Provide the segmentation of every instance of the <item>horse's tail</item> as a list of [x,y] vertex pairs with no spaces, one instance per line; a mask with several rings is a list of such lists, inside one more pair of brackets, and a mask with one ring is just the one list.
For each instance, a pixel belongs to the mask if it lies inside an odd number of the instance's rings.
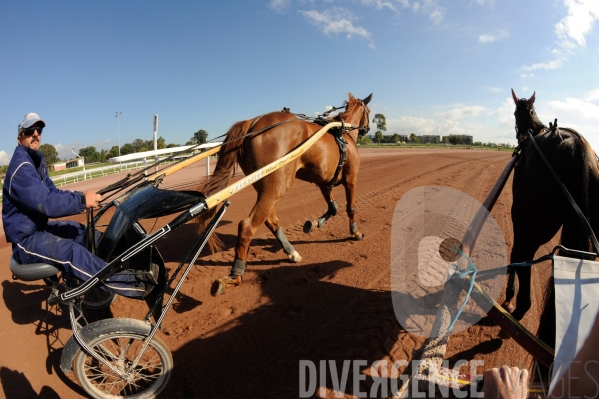
[[[213,194],[225,188],[235,164],[242,155],[242,145],[244,141],[243,137],[249,130],[254,120],[246,120],[235,123],[227,133],[224,143],[218,153],[218,160],[213,174],[203,182],[200,183],[198,190],[208,197]],[[198,218],[198,232],[202,232],[206,227],[209,221],[214,215],[216,211],[215,207]],[[213,253],[221,250],[225,247],[223,243],[219,238],[215,232],[210,238],[208,242],[210,249]]]

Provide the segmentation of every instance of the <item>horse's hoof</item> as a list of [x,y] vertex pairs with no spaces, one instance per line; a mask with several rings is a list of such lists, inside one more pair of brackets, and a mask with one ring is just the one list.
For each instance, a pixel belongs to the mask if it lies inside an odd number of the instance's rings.
[[294,250],[293,254],[289,255],[288,256],[291,262],[297,263],[302,261],[302,257],[301,256],[298,252]]
[[364,234],[358,232],[358,233],[353,234],[351,238],[356,241],[360,241],[364,238]]
[[319,223],[315,220],[316,221],[306,221],[303,227],[303,232],[307,234],[315,230],[315,229],[318,224]]
[[213,282],[210,292],[213,297],[224,294],[228,290],[232,288],[241,284],[242,280],[242,276],[237,276],[233,278],[231,277],[225,277],[217,280]]

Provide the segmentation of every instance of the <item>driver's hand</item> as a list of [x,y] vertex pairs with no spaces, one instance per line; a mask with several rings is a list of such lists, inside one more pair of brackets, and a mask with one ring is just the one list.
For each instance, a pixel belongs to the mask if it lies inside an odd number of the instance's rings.
[[525,399],[528,395],[528,370],[515,367],[509,367],[505,365],[500,368],[495,368],[485,371],[483,376],[484,382],[482,391],[485,398],[520,399]]
[[98,207],[98,202],[102,201],[102,196],[92,191],[88,191],[84,193],[86,200],[86,208],[93,208]]

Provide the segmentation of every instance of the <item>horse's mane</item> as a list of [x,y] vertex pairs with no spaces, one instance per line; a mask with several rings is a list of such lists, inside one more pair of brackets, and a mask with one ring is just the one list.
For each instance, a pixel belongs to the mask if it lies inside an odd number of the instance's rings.
[[346,106],[344,113],[340,113],[332,118],[332,119],[336,121],[340,121],[346,119],[351,113],[354,107],[355,107],[359,104],[359,100],[357,100],[350,92],[349,95],[349,99],[343,102]]

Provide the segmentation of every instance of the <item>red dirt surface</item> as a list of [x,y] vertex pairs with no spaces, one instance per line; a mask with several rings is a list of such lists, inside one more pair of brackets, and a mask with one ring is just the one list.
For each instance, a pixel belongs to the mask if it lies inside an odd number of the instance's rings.
[[[299,180],[277,207],[277,212],[289,240],[304,258],[300,264],[289,263],[283,251],[264,225],[252,241],[244,284],[214,299],[209,293],[211,281],[227,274],[233,260],[238,221],[248,214],[256,199],[255,191],[249,188],[232,197],[230,207],[217,230],[228,248],[224,252],[203,255],[192,270],[164,321],[160,336],[172,351],[174,362],[173,377],[160,398],[293,398],[299,396],[299,360],[308,361],[335,360],[339,374],[344,360],[365,360],[365,375],[374,361],[411,360],[413,350],[420,348],[425,339],[407,333],[395,319],[390,292],[390,245],[392,216],[397,202],[406,191],[422,185],[441,185],[461,190],[482,203],[510,157],[510,153],[470,150],[361,149],[362,159],[357,191],[358,229],[366,235],[362,242],[350,241],[344,193],[340,186],[334,189],[340,212],[321,229],[309,234],[302,233],[303,222],[320,216],[327,208],[318,188]],[[0,238],[0,278],[2,282],[0,366],[1,395],[11,398],[48,397],[72,398],[87,397],[72,374],[63,374],[58,367],[62,347],[71,334],[68,316],[45,304],[50,290],[42,283],[13,281],[8,266],[10,245]],[[511,339],[498,339],[499,328],[484,320],[451,338],[446,356],[451,368],[459,359],[484,361],[477,371],[503,364],[532,366],[532,358]],[[168,268],[173,271],[195,238],[194,226],[185,225],[157,243]],[[511,178],[492,212],[504,235],[509,254],[513,239],[510,215],[511,201]],[[535,266],[534,305],[522,323],[533,332],[537,330],[542,292],[550,264]],[[128,317],[141,319],[147,311],[146,303],[121,297],[107,311],[93,317]],[[202,163],[167,177],[165,187],[181,188],[205,173]],[[66,186],[72,190],[100,189],[120,177],[113,176]],[[354,393],[351,375],[342,396],[351,397]],[[325,385],[327,397],[335,397],[330,376]],[[371,382],[367,379],[359,384],[361,392],[369,393]],[[539,250],[539,254],[548,252],[556,243],[556,239]],[[159,219],[154,228],[161,227],[167,219]],[[155,224],[153,220],[145,224],[149,230]],[[84,223],[84,214],[77,218]]]

